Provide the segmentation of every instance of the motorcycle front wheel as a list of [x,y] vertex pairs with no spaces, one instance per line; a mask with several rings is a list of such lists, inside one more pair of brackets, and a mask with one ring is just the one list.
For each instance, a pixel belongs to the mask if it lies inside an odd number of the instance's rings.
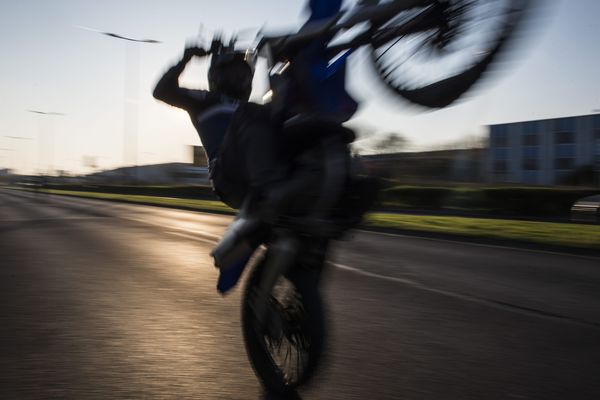
[[[392,89],[396,94],[418,105],[434,108],[446,107],[458,99],[482,78],[487,71],[497,62],[524,22],[525,17],[534,7],[535,0],[437,0],[430,2],[429,6],[403,12],[376,29],[371,45],[371,58],[376,72],[388,88]],[[407,33],[406,26],[415,26],[414,30]],[[399,0],[380,0],[380,3]]]
[[266,262],[264,257],[252,271],[246,284],[242,300],[242,330],[248,358],[257,376],[267,391],[283,395],[291,393],[299,386],[306,383],[314,374],[322,356],[325,332],[325,321],[322,300],[316,283],[301,271],[296,271],[288,276],[280,276],[269,296],[267,307],[268,315],[266,322],[261,326],[256,316],[256,294]]

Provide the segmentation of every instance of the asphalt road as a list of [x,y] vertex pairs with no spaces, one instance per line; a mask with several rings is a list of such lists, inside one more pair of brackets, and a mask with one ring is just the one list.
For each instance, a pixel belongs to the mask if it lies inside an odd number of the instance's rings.
[[[207,254],[228,223],[228,217],[175,210],[0,190],[0,399],[58,398],[89,399],[246,399],[272,398],[262,391],[246,359],[239,326],[240,289],[223,298],[215,290],[216,273]],[[323,289],[328,306],[330,331],[326,361],[316,381],[298,394],[303,399],[600,399],[600,259],[561,254],[356,231],[352,240],[336,244]]]

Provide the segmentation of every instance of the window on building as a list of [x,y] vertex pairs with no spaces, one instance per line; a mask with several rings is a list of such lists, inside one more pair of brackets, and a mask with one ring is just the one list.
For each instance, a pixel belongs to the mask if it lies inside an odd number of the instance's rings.
[[492,138],[492,146],[495,147],[507,147],[508,145],[508,137],[506,136],[496,136]]
[[538,170],[539,158],[539,148],[535,146],[529,146],[523,148],[522,157],[522,169],[526,171],[533,171]]
[[554,137],[555,139],[555,144],[568,144],[575,143],[575,132],[564,131],[562,132],[556,132]]
[[558,170],[570,170],[574,168],[575,162],[574,158],[556,158],[555,161],[555,169]]
[[537,171],[524,171],[522,175],[522,178],[525,183],[532,184],[537,184],[538,182],[538,175]]
[[503,174],[507,172],[508,168],[508,164],[506,160],[498,160],[494,162],[494,173],[499,174]]
[[595,115],[593,118],[593,128],[598,131],[600,131],[600,115]]
[[562,132],[571,132],[575,131],[576,126],[576,122],[575,118],[571,117],[567,118],[561,118],[556,120],[555,123],[555,131]]
[[529,121],[523,123],[523,134],[526,135],[535,135],[539,134],[540,130],[540,125],[539,121]]
[[508,131],[507,126],[503,125],[497,125],[491,127],[490,139],[492,147],[508,147]]
[[510,157],[508,157],[509,153],[507,148],[494,148],[493,151],[493,156],[494,160],[506,160]]
[[558,170],[554,173],[555,177],[554,182],[555,184],[564,185],[570,185],[573,183],[573,179],[575,176],[572,170]]
[[555,157],[558,158],[574,158],[575,156],[575,145],[573,144],[559,144],[555,146]]
[[495,125],[491,127],[492,130],[492,134],[501,135],[506,135],[508,132],[508,126],[506,125]]
[[528,146],[523,148],[523,158],[536,159],[539,157],[539,147],[535,146]]
[[524,159],[522,163],[522,169],[526,171],[534,171],[538,170],[538,160],[536,159]]
[[526,146],[537,146],[539,143],[539,139],[537,134],[525,134],[527,135],[523,136],[523,145]]

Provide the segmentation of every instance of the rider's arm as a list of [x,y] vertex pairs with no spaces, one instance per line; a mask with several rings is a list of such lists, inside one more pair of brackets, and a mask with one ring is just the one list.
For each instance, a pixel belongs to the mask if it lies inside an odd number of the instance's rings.
[[186,49],[182,58],[179,62],[168,70],[161,78],[158,82],[153,92],[153,96],[157,99],[173,106],[185,109],[189,109],[193,107],[198,107],[201,101],[203,96],[199,96],[199,91],[180,87],[179,82],[179,78],[186,66],[193,56],[205,56],[207,52],[199,48],[192,47]]

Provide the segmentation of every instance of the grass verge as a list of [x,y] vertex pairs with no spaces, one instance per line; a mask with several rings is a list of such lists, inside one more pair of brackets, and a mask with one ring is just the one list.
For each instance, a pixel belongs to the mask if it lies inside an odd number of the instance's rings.
[[[512,241],[545,245],[600,250],[600,225],[594,225],[511,220],[446,216],[429,216],[382,213],[371,213],[366,216],[363,224],[365,228],[392,230],[406,232],[429,233]],[[233,214],[234,210],[219,201],[207,200],[197,200],[151,196],[72,191],[49,189],[40,190],[45,193],[74,196],[78,197],[100,199],[187,209],[210,212]]]
[[[85,198],[119,201],[140,204],[154,205],[187,209],[210,212],[215,212],[227,214],[233,214],[235,211],[220,201],[210,200],[203,200],[187,199],[153,196],[105,193],[76,191],[49,189],[41,189],[40,192],[52,194],[64,195]],[[31,190],[29,189],[20,189],[23,190]]]
[[544,245],[559,246],[593,249],[600,249],[600,226],[596,225],[561,223],[496,219],[443,216],[428,216],[378,213],[374,213],[367,216],[364,223],[368,227],[409,231],[456,235],[472,237],[535,243]]

